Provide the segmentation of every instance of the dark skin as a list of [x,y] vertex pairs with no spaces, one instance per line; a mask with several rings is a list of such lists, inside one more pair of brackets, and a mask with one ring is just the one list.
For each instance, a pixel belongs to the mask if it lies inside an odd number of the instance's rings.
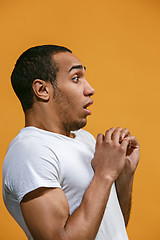
[[[57,188],[53,189],[47,188],[40,188],[25,195],[21,203],[21,209],[26,223],[32,235],[35,240],[71,240],[80,239],[94,240],[101,223],[112,185],[115,181],[119,200],[126,224],[129,218],[129,208],[131,197],[132,184],[135,170],[139,160],[139,145],[137,139],[129,133],[129,129],[116,128],[112,128],[106,131],[105,136],[101,133],[97,135],[95,154],[92,161],[92,165],[94,172],[94,176],[83,197],[81,204],[72,215],[69,215],[69,207],[67,199],[62,189]],[[36,79],[33,84],[33,90],[36,97],[32,110],[27,113],[26,118],[26,126],[34,126],[45,130],[63,134],[72,138],[71,131],[76,130],[87,124],[86,117],[92,113],[85,108],[86,104],[91,103],[91,97],[94,93],[94,90],[85,79],[85,69],[79,59],[70,53],[60,53],[53,56],[59,67],[59,71],[57,75],[58,92],[54,93],[52,85],[48,82]],[[74,69],[73,66],[81,66]],[[39,101],[35,101],[38,97]]]

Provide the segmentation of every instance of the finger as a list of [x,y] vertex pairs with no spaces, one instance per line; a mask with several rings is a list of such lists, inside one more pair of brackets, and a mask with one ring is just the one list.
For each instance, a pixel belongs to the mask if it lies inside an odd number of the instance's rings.
[[138,141],[135,136],[130,136],[126,138],[130,139],[129,140],[129,146],[132,148],[139,148],[140,146]]
[[121,142],[122,140],[122,139],[126,137],[131,135],[128,129],[126,128],[125,128],[121,130],[120,139]]
[[107,142],[110,142],[112,137],[112,134],[115,129],[116,128],[111,128],[105,132],[105,139],[103,139]]
[[121,144],[121,148],[125,150],[127,153],[127,148],[129,144],[129,139],[128,138],[124,138]]
[[122,129],[121,127],[117,127],[114,131],[112,135],[112,140],[117,143],[119,143],[120,138],[120,134]]
[[100,133],[97,135],[96,144],[97,145],[101,144],[104,140],[104,135],[101,133]]
[[140,146],[138,141],[135,136],[129,136],[123,139],[122,140],[122,144],[124,140],[128,140],[129,142],[129,144],[128,144],[130,148],[139,148]]

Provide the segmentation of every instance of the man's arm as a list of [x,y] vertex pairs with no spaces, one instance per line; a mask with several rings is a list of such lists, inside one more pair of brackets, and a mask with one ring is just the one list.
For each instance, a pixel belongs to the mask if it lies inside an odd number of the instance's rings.
[[30,193],[24,199],[21,204],[21,209],[26,223],[32,235],[35,240],[72,240],[79,239],[88,239],[86,240],[95,239],[96,235],[100,225],[111,188],[112,182],[110,179],[102,179],[94,177],[84,196],[80,207],[76,209],[74,213],[69,217],[69,205],[63,190],[58,188],[54,189],[41,188],[36,190],[32,192],[32,198]]
[[64,193],[61,189],[57,188],[53,189],[44,188],[40,188],[29,193],[24,197],[21,203],[21,209],[26,223],[30,232],[35,240],[74,240],[78,238],[79,240],[84,239],[91,240],[95,239],[97,233],[104,213],[109,196],[112,184],[117,179],[125,164],[125,157],[128,141],[126,138],[120,145],[119,141],[120,133],[120,128],[112,129],[106,131],[105,137],[103,134],[99,134],[97,138],[95,155],[92,161],[92,164],[95,174],[83,197],[81,204],[70,217],[69,214],[69,209],[68,202]]
[[132,191],[133,180],[134,176],[133,175],[129,176],[128,176],[122,174],[116,181],[116,187],[118,198],[123,215],[125,223],[125,226],[127,226],[129,221],[130,213],[131,209]]
[[124,218],[126,227],[127,225],[129,220],[131,208],[132,192],[132,190],[134,175],[136,169],[139,161],[139,144],[137,140],[134,136],[131,136],[129,130],[127,129],[123,129],[121,132],[120,141],[122,141],[127,138],[128,139],[130,144],[128,146],[126,154],[126,162],[124,167],[122,171],[116,180],[116,188],[119,201]]

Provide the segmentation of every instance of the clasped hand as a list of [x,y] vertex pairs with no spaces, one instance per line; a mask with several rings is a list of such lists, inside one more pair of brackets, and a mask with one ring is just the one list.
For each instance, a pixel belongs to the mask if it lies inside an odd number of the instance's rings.
[[98,174],[104,177],[109,177],[114,181],[117,179],[120,174],[124,171],[128,174],[134,174],[135,171],[137,167],[139,160],[139,144],[136,138],[137,137],[131,136],[131,135],[128,129],[123,129],[119,127],[117,128],[111,128],[105,132],[105,135],[101,134],[103,133],[98,134],[96,142],[95,154],[94,157],[92,161],[92,166],[95,172],[95,174]]

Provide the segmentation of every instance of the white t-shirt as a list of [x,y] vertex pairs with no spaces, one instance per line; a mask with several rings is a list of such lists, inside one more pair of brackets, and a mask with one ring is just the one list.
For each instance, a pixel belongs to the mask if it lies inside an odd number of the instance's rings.
[[[46,131],[33,127],[27,127],[22,129],[16,137],[11,143],[8,148],[3,167],[3,194],[4,202],[8,210],[24,231],[29,239],[33,239],[28,230],[23,218],[20,206],[20,203],[25,194],[40,187],[55,187],[62,188],[68,200],[71,215],[80,204],[83,196],[94,175],[91,165],[91,160],[93,159],[95,148],[95,139],[90,133],[82,129],[74,132],[76,137],[73,139],[59,134]],[[95,240],[128,240],[123,217],[119,204],[115,187],[115,185],[113,184],[102,222]]]

